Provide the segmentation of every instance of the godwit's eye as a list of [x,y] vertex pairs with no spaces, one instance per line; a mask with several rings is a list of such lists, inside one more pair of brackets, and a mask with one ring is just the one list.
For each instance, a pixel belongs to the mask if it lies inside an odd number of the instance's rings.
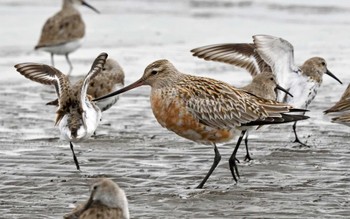
[[320,63],[324,66],[326,65],[325,62]]
[[93,190],[96,190],[98,186],[96,184],[93,188]]
[[107,70],[105,69],[107,68],[102,68],[103,71]]
[[271,78],[269,79],[272,81],[275,79]]
[[156,75],[158,72],[155,70],[154,69],[151,73],[152,75]]

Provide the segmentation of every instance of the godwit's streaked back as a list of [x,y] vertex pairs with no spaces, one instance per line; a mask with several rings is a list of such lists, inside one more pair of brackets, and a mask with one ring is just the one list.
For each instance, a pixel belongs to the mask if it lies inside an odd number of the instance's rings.
[[57,114],[55,125],[58,125],[62,138],[70,142],[70,145],[75,163],[78,170],[80,169],[76,156],[74,152],[72,142],[79,142],[88,138],[93,134],[96,129],[101,118],[101,110],[96,106],[91,97],[87,95],[87,91],[90,80],[97,76],[101,71],[106,61],[108,55],[105,53],[101,53],[94,61],[90,70],[82,83],[71,84],[67,76],[60,72],[59,70],[47,65],[34,63],[22,63],[15,65],[16,70],[28,79],[47,85],[54,85],[58,98],[58,108],[56,112]]
[[[276,76],[278,84],[289,91],[294,97],[289,97],[282,93],[278,92],[278,100],[289,104],[297,108],[306,109],[315,97],[322,82],[323,75],[327,74],[336,80],[340,83],[343,83],[327,69],[326,61],[320,57],[313,57],[305,61],[303,65],[299,67],[294,64],[294,50],[291,43],[284,39],[273,36],[265,35],[253,35],[254,44],[243,43],[235,44],[219,44],[204,46],[191,50],[193,55],[206,60],[210,60],[228,63],[240,67],[244,68],[253,76],[257,75],[264,71],[272,71]],[[299,140],[297,135],[295,122],[293,126],[293,130],[295,137],[295,142],[306,145]]]
[[154,114],[158,122],[164,127],[187,139],[204,144],[213,144],[215,155],[214,162],[209,171],[197,188],[202,188],[205,183],[218,164],[221,158],[220,154],[215,143],[227,142],[237,135],[239,131],[237,127],[279,123],[309,118],[304,116],[295,116],[283,114],[294,110],[291,106],[286,104],[260,98],[245,91],[234,87],[223,82],[208,78],[189,75],[179,72],[168,60],[158,60],[147,66],[142,77],[137,81],[130,85],[120,90],[103,97],[95,99],[99,100],[113,96],[143,85],[151,85],[151,106]]
[[92,185],[91,189],[91,193],[89,199],[83,204],[79,206],[70,213],[64,216],[65,219],[95,219],[99,218],[104,219],[130,219],[129,215],[128,202],[124,191],[115,183],[111,179],[102,178]]
[[[101,72],[95,77],[91,81],[88,87],[87,94],[91,96],[92,98],[96,98],[100,97],[124,87],[124,79],[125,75],[123,70],[119,64],[114,59],[108,58]],[[103,112],[111,107],[117,102],[119,98],[117,95],[113,97],[109,98],[96,102],[96,104]],[[58,105],[58,99],[47,103],[47,105]],[[81,84],[85,81],[82,79],[77,82],[77,84]]]
[[99,13],[96,9],[87,3],[83,0],[63,0],[63,4],[61,10],[47,20],[44,25],[42,29],[41,35],[38,43],[35,47],[36,51],[38,49],[51,53],[51,65],[54,66],[54,55],[65,55],[65,56],[70,68],[69,73],[72,71],[73,67],[69,59],[69,54],[75,51],[81,46],[81,42],[84,37],[85,33],[85,24],[82,18],[80,13],[76,7],[78,5],[83,5],[88,7],[93,10],[97,13]]

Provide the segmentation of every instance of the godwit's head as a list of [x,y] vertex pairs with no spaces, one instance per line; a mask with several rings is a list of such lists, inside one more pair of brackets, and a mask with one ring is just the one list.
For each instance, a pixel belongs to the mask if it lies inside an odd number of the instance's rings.
[[301,69],[303,73],[304,74],[310,77],[320,83],[322,82],[323,73],[328,75],[339,82],[341,84],[343,83],[333,74],[327,69],[327,64],[324,58],[318,57],[313,57],[309,59],[305,61],[306,62],[302,65]]
[[113,96],[123,93],[127,91],[143,85],[149,85],[153,88],[158,88],[166,86],[171,86],[182,74],[167,60],[159,60],[154,62],[147,66],[142,77],[138,80],[135,82],[119,90],[102,97],[93,100],[97,101]]
[[293,97],[287,90],[279,85],[277,81],[276,77],[273,73],[269,72],[262,72],[262,73],[257,75],[253,78],[252,85],[255,86],[259,86],[261,87],[260,91],[264,92],[271,95],[274,96],[268,99],[275,99],[275,92],[276,90],[280,90],[289,95]]

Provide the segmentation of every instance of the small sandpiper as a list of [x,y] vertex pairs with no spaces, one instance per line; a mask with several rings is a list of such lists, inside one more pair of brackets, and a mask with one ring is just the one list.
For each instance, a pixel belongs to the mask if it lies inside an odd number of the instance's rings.
[[65,215],[63,219],[95,219],[99,218],[104,219],[128,219],[130,218],[129,214],[128,203],[125,193],[116,183],[111,180],[106,178],[102,178],[92,185],[89,199],[85,203],[78,206],[70,213]]
[[[197,187],[201,189],[221,160],[221,156],[217,147],[216,143],[226,142],[237,136],[243,126],[253,126],[289,122],[309,118],[306,116],[284,114],[294,111],[293,107],[287,104],[261,98],[241,89],[238,89],[226,83],[209,78],[193,76],[179,72],[168,60],[158,60],[147,66],[142,77],[140,79],[126,87],[103,97],[95,99],[96,101],[113,96],[143,85],[151,85],[151,91],[150,99],[153,113],[159,123],[164,127],[182,137],[200,143],[213,145],[215,154],[214,161],[210,169],[202,181]],[[236,168],[235,163],[235,157],[232,155],[229,161],[231,172],[234,178],[233,168]]]
[[[270,72],[262,72],[261,74],[257,74],[253,79],[252,82],[245,86],[240,88],[252,94],[265,99],[270,100],[276,100],[277,96],[277,90],[280,90],[291,96],[292,96],[289,92],[282,87],[277,84],[277,82],[276,78],[274,74]],[[248,146],[248,139],[249,131],[253,129],[253,127],[250,128],[242,131],[243,133],[241,135],[245,133],[245,137],[246,155],[244,160],[249,162],[252,159],[249,153]]]
[[54,66],[54,54],[59,55],[65,55],[67,61],[69,65],[69,75],[73,68],[73,67],[69,58],[69,54],[73,52],[79,48],[84,37],[85,33],[85,24],[78,9],[76,9],[76,6],[83,5],[88,7],[97,13],[100,12],[89,4],[82,0],[63,0],[63,4],[61,10],[47,20],[44,25],[42,29],[41,35],[38,43],[35,47],[35,50],[42,50],[51,53],[51,65]]
[[325,114],[329,114],[333,115],[332,122],[342,124],[348,126],[350,126],[350,83],[337,103],[336,103],[330,108],[324,111]]
[[43,64],[31,63],[22,63],[15,65],[16,70],[28,79],[47,85],[54,85],[58,98],[58,109],[56,112],[57,115],[55,123],[59,128],[61,134],[61,138],[70,142],[70,147],[72,151],[75,164],[77,169],[80,170],[80,167],[74,151],[72,142],[76,143],[89,138],[95,131],[101,119],[101,112],[100,108],[96,106],[91,97],[87,95],[87,91],[90,81],[100,73],[104,66],[108,55],[105,53],[101,53],[94,61],[90,70],[84,79],[83,83],[77,83],[74,85],[71,84],[67,76],[54,67]]
[[[203,59],[228,63],[245,69],[253,76],[265,71],[272,72],[276,75],[278,84],[289,91],[294,97],[289,97],[282,93],[278,92],[278,100],[289,104],[297,108],[306,109],[315,97],[322,82],[323,75],[327,74],[339,82],[342,83],[339,79],[328,70],[326,62],[322,57],[313,57],[305,61],[303,65],[299,67],[294,64],[294,50],[292,44],[286,40],[274,36],[264,35],[255,35],[253,38],[254,43],[222,44],[209,45],[193,49],[191,51],[193,55]],[[293,126],[293,130],[295,137],[295,142],[300,143],[301,145],[308,146],[299,140],[296,130],[296,121]]]
[[[123,70],[121,66],[114,59],[108,58],[101,72],[91,80],[87,90],[87,94],[91,96],[92,98],[96,98],[100,97],[124,87],[124,81],[125,75]],[[111,107],[119,100],[119,96],[116,96],[109,98],[96,102],[96,105],[100,108],[102,112],[109,109]],[[58,106],[58,99],[47,103],[47,105],[54,105]],[[82,79],[77,82],[77,84],[81,84],[85,81]]]

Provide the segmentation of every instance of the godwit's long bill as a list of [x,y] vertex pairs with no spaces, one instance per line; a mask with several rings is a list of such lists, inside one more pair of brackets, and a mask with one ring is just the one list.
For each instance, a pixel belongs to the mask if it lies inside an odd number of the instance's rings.
[[[191,50],[194,56],[208,60],[222,62],[246,69],[253,77],[265,71],[272,72],[276,76],[278,84],[289,91],[294,97],[287,97],[285,93],[278,93],[278,100],[289,104],[297,108],[306,109],[315,97],[319,88],[322,83],[323,75],[326,74],[338,81],[339,83],[343,83],[338,78],[327,69],[326,61],[320,57],[313,57],[305,61],[303,65],[299,67],[294,63],[294,50],[292,44],[286,40],[278,37],[266,35],[257,35],[253,36],[253,43],[231,43],[210,45],[197,48]],[[295,137],[295,141],[305,146],[308,146],[299,140],[296,130],[296,121],[293,126],[293,130]]]
[[[209,171],[197,188],[202,188],[205,183],[220,161],[221,156],[217,148],[216,143],[225,142],[229,141],[239,133],[238,127],[247,126],[281,123],[309,118],[305,116],[284,114],[293,111],[293,107],[287,104],[261,98],[223,82],[204,77],[199,77],[186,74],[180,72],[167,60],[158,60],[147,66],[142,77],[137,81],[122,89],[100,98],[94,100],[99,100],[113,96],[143,85],[151,85],[151,93],[150,97],[152,110],[158,122],[164,127],[187,139],[200,143],[213,145],[215,154],[214,161]],[[233,177],[234,157],[230,156],[230,167]]]
[[65,55],[67,61],[69,65],[69,73],[71,73],[73,67],[69,58],[69,54],[75,51],[81,46],[81,42],[85,35],[85,24],[78,9],[77,10],[76,6],[81,5],[85,6],[91,9],[97,13],[99,13],[99,11],[85,1],[81,0],[63,0],[63,2],[61,10],[47,20],[44,25],[42,29],[41,35],[38,43],[35,47],[36,50],[42,50],[51,53],[51,65],[54,66],[54,55]]
[[54,67],[42,64],[32,63],[22,63],[15,65],[16,70],[28,79],[47,85],[52,85],[55,87],[58,98],[58,108],[56,112],[57,115],[55,125],[58,125],[62,138],[70,142],[70,147],[72,151],[75,164],[78,171],[80,167],[74,151],[72,142],[79,142],[88,138],[93,134],[97,127],[101,118],[101,110],[96,106],[91,97],[87,95],[87,91],[90,81],[100,73],[106,61],[108,55],[105,53],[101,53],[94,61],[89,72],[85,77],[83,83],[76,83],[73,87],[71,84],[68,77]]

